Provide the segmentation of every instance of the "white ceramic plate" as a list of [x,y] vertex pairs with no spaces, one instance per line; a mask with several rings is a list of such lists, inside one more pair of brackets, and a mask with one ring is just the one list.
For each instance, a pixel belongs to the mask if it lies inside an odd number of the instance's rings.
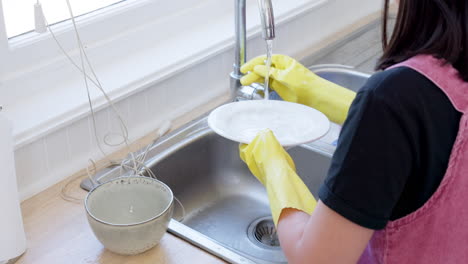
[[299,104],[284,101],[262,100],[252,100],[231,103],[223,105],[212,111],[208,118],[208,124],[216,133],[228,139],[242,143],[249,143],[254,139],[258,132],[267,129],[272,130],[281,145],[286,147],[299,145],[319,139],[327,133],[330,127],[330,123],[327,117],[322,113],[312,108]]

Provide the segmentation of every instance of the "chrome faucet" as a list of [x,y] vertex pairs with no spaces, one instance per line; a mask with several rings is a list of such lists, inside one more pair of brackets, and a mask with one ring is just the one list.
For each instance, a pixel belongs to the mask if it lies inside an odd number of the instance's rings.
[[[246,0],[234,0],[235,4],[235,61],[233,67],[233,71],[231,74],[231,96],[233,100],[244,99],[254,99],[261,96],[257,94],[258,91],[263,90],[263,86],[259,85],[254,85],[250,87],[244,87],[240,84],[240,80],[243,75],[240,70],[241,66],[246,63]],[[258,0],[258,4],[259,8],[262,27],[262,37],[266,40],[270,40],[275,38],[275,27],[273,9],[271,0]]]

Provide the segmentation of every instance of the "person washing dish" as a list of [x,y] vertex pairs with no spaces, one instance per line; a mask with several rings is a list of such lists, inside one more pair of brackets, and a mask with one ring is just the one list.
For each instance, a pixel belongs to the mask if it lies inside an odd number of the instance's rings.
[[[328,175],[321,187],[316,201],[296,173],[293,160],[280,145],[271,131],[261,131],[249,145],[240,145],[240,155],[254,175],[266,186],[280,242],[289,263],[467,263],[468,211],[466,204],[468,191],[468,1],[452,0],[400,0],[395,28],[388,42],[386,24],[390,0],[385,0],[383,36],[384,52],[377,65],[378,72],[373,75],[357,94],[321,79],[292,58],[282,55],[274,55],[270,86],[285,100],[308,105],[321,111],[336,123],[344,123]],[[252,59],[241,68],[245,76],[241,81],[243,85],[262,81],[266,73],[263,57]]]

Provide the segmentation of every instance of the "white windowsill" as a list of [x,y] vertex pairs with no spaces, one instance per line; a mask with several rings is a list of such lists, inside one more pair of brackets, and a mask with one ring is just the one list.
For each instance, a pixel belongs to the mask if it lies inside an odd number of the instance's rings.
[[[152,27],[139,28],[132,32],[120,36],[112,42],[106,43],[97,43],[89,45],[89,54],[104,87],[113,100],[117,101],[178,73],[197,63],[216,55],[234,46],[233,21],[233,10],[224,8],[218,5],[210,9],[196,14],[201,15],[205,12],[206,17],[195,19],[188,16],[189,21],[179,17],[175,18],[178,22],[187,24],[187,30],[170,33],[171,24],[166,24],[165,36],[153,36],[159,33],[154,31]],[[66,61],[61,60],[16,79],[12,82],[6,82],[4,88],[9,89],[17,89],[21,86],[31,89],[32,93],[13,102],[0,102],[4,104],[6,114],[14,123],[15,148],[19,148],[53,131],[61,128],[89,114],[89,109],[82,75]],[[285,22],[302,13],[308,12],[326,3],[329,0],[290,0],[288,1],[274,1],[276,21],[277,25]],[[256,2],[248,2],[248,37],[259,34],[259,22]],[[93,86],[93,97],[96,110],[107,105],[102,97]],[[226,75],[226,89],[230,79]]]

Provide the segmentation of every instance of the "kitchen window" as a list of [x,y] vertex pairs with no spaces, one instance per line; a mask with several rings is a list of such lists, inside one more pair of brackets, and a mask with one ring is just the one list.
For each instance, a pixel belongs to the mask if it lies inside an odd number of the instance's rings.
[[[172,26],[178,24],[171,21],[165,22],[171,18],[179,22],[181,15],[190,14],[191,10],[200,5],[216,4],[216,0],[180,0],[176,1],[158,0],[70,0],[75,15],[78,28],[86,48],[95,63],[118,57],[137,47],[140,43],[148,43],[148,36],[157,36],[166,37],[163,31],[175,32],[179,30],[169,30]],[[0,63],[0,88],[2,103],[6,104],[33,93],[35,89],[43,89],[34,84],[30,85],[18,82],[41,76],[45,76],[44,72],[48,71],[48,75],[59,73],[55,70],[62,67],[68,62],[49,32],[39,33],[32,31],[34,27],[34,5],[38,0],[0,0],[0,61],[8,63]],[[40,0],[45,15],[59,41],[66,51],[77,60],[77,45],[73,27],[65,0]]]
[[[56,0],[24,0],[20,1],[16,0],[3,0],[3,7],[7,37],[10,38],[33,31],[35,26],[34,23],[34,5],[40,2],[46,18],[50,24],[54,24],[66,20],[70,17],[66,2],[65,0],[60,1]],[[70,0],[75,16],[78,16],[89,13],[123,1],[121,0]]]

